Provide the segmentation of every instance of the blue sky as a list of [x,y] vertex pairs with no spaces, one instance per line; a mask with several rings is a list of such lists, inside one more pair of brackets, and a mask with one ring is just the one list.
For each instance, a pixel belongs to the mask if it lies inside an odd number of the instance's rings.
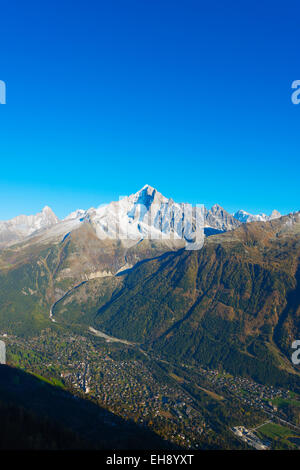
[[47,204],[61,217],[79,207],[88,208],[136,191],[147,183],[177,201],[203,203],[209,207],[217,202],[230,211],[242,208],[251,212],[270,212],[274,207],[284,213],[300,209],[299,185],[300,163],[300,107],[291,103],[291,83],[300,77],[300,36],[299,19],[300,7],[296,1],[279,2],[175,0],[47,1],[4,1],[1,6],[0,47],[0,78],[7,84],[7,105],[0,105],[0,219],[6,219],[21,213],[35,213]]

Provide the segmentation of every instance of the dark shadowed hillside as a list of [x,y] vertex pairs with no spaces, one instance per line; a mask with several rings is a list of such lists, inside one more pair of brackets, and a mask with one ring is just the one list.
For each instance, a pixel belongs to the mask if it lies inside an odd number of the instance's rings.
[[172,448],[171,444],[163,440],[152,432],[133,423],[127,422],[87,400],[79,398],[32,375],[11,367],[1,365],[0,370],[0,449],[107,449],[129,449]]

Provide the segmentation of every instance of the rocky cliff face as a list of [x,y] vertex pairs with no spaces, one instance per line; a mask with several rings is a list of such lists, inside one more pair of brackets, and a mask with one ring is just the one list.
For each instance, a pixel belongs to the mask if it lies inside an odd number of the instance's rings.
[[219,205],[215,204],[210,210],[206,211],[205,216],[205,223],[207,227],[213,228],[221,231],[225,231],[232,230],[240,225],[241,222],[234,217]]

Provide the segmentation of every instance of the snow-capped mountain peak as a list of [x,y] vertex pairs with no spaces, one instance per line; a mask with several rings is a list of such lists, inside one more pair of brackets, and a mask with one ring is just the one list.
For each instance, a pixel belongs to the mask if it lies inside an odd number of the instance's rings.
[[239,220],[242,223],[248,223],[257,221],[261,222],[265,222],[271,220],[281,217],[281,215],[277,210],[273,210],[270,216],[267,215],[263,213],[257,214],[252,214],[247,212],[243,210],[239,210],[233,215],[235,219]]
[[58,223],[60,221],[49,206],[45,206],[42,211],[34,215],[21,215],[17,216],[12,219],[5,221],[0,221],[0,244],[5,244],[18,241],[42,229],[48,228]]
[[151,192],[156,191],[156,189],[148,184],[146,184],[137,192],[139,193],[145,190],[150,193],[153,193]]
[[133,201],[137,204],[141,204],[146,206],[149,207],[153,203],[167,203],[168,199],[160,193],[154,188],[147,184],[141,188],[138,192],[130,196],[129,195],[129,199]]
[[87,211],[82,209],[78,209],[70,213],[66,218],[65,216],[64,220],[68,220],[82,218],[85,216]]
[[176,240],[193,240],[197,234],[195,230],[196,224],[196,217],[191,205],[185,204],[179,204],[161,194],[154,188],[147,184],[141,188],[138,192],[114,202],[96,209],[91,209],[87,211],[87,215],[99,238],[108,238],[128,240],[154,239],[161,240],[171,239]]
[[269,220],[271,220],[281,217],[282,215],[279,211],[275,210],[274,209],[269,217]]

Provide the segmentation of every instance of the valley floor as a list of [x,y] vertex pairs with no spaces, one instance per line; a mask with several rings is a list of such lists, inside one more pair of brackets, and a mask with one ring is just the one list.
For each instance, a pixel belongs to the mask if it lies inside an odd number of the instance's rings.
[[[89,400],[126,420],[131,420],[143,428],[149,428],[174,445],[189,449],[236,449],[251,448],[250,443],[234,435],[232,428],[241,426],[257,430],[256,434],[264,441],[268,440],[268,448],[298,448],[300,440],[300,427],[294,422],[290,422],[280,405],[292,401],[300,406],[299,397],[286,390],[259,384],[247,378],[235,377],[223,371],[172,363],[162,359],[151,351],[144,351],[134,344],[113,341],[106,335],[101,337],[95,336],[95,332],[77,333],[66,332],[57,325],[53,325],[34,338],[29,339],[13,336],[5,337],[8,363],[44,378],[57,386],[70,391],[74,394]],[[288,428],[289,432],[269,433],[267,425],[261,425],[270,420],[277,430]]]

